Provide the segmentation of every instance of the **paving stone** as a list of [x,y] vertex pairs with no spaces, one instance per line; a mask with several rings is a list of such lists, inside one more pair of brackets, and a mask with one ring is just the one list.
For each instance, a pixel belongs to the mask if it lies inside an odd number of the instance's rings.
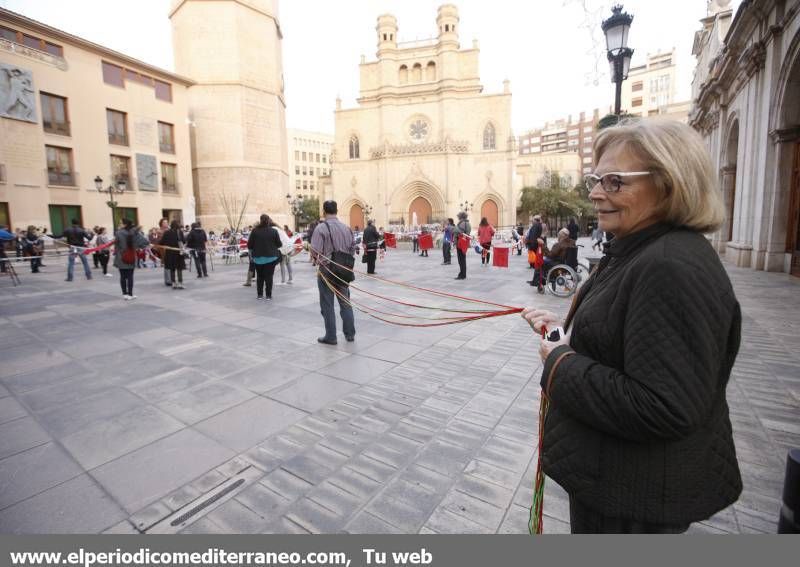
[[54,443],[50,442],[10,456],[0,461],[0,510],[80,475],[84,471],[63,450]]
[[371,500],[363,510],[400,529],[405,533],[416,533],[422,526],[430,515],[430,510],[414,508],[413,506],[381,494]]
[[461,474],[471,458],[468,450],[458,446],[445,443],[435,439],[428,444],[418,456],[415,461],[417,464],[438,472],[453,476]]
[[187,424],[194,424],[224,411],[254,397],[254,393],[228,385],[219,381],[206,384],[175,394],[165,401],[157,404],[160,409]]
[[362,500],[366,499],[378,492],[383,485],[378,481],[347,467],[343,467],[327,479],[328,482],[344,490]]
[[273,518],[280,514],[293,500],[288,499],[264,485],[259,483],[255,483],[235,496],[236,501],[237,500],[259,515],[265,518]]
[[347,462],[346,467],[356,472],[380,482],[384,482],[396,473],[397,469],[387,464],[375,460],[363,455],[359,455]]
[[308,373],[308,370],[276,361],[268,361],[227,376],[224,380],[236,386],[261,394],[278,388]]
[[85,469],[89,470],[184,428],[183,424],[152,406],[140,406],[102,420],[95,421],[78,431],[63,438],[61,442],[70,453]]
[[291,506],[285,517],[311,533],[340,533],[344,529],[345,519],[339,516],[322,506],[307,498],[305,498]]
[[498,529],[505,513],[505,508],[500,508],[461,491],[452,489],[445,497],[438,506],[452,513],[465,517],[488,528],[493,533]]
[[157,403],[167,400],[172,396],[199,385],[213,381],[213,378],[192,368],[182,367],[154,376],[138,380],[126,385],[129,390],[151,403]]
[[334,362],[318,369],[318,373],[359,384],[366,384],[377,378],[394,367],[394,363],[384,361],[364,356],[352,355]]
[[361,355],[376,359],[399,364],[425,348],[422,346],[399,342],[394,340],[384,340],[360,352]]
[[296,500],[308,492],[314,485],[282,468],[274,471],[259,481],[271,490],[292,501]]
[[130,521],[140,532],[144,532],[163,519],[170,515],[172,510],[163,502],[157,502],[137,512],[130,517]]
[[[0,533],[9,534],[80,534],[101,532],[125,519],[127,515],[98,485],[88,474],[81,475],[43,491],[12,506],[0,510]],[[55,460],[42,461],[38,464],[49,467],[60,467],[65,465]],[[13,488],[18,491],[20,486],[12,487],[4,481],[2,493]],[[9,473],[3,467],[0,461],[0,472]],[[37,475],[40,482],[44,479],[41,475]],[[5,497],[0,496],[0,500],[7,502]]]
[[270,399],[257,397],[222,412],[208,419],[195,424],[196,429],[234,451],[241,452],[253,447],[290,424],[295,422],[305,416],[305,412]]
[[358,509],[363,502],[361,499],[337,486],[328,482],[324,482],[307,494],[307,497],[317,503],[341,517],[349,517]]
[[402,534],[407,532],[382,520],[376,516],[365,511],[361,511],[346,526],[345,531],[352,534]]
[[219,465],[232,457],[233,453],[224,447],[192,430],[184,429],[170,436],[150,444],[93,470],[92,475],[128,512],[134,512],[172,492],[206,471]]
[[304,376],[284,387],[268,392],[268,396],[273,399],[308,412],[313,412],[327,405],[356,388],[356,384],[318,374],[311,373]]
[[250,509],[235,499],[230,499],[208,513],[207,518],[219,526],[226,532],[241,534],[252,534],[259,533],[268,525],[268,519]]

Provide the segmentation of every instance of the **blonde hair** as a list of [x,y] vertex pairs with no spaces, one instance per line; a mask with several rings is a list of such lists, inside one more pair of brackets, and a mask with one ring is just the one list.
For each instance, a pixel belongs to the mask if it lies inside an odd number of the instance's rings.
[[713,232],[719,229],[724,219],[725,210],[708,151],[699,134],[687,125],[670,119],[648,118],[621,121],[618,125],[601,130],[594,143],[594,159],[597,164],[604,153],[613,148],[625,148],[642,161],[642,169],[652,172],[652,178],[661,198],[660,219],[665,221],[700,232]]

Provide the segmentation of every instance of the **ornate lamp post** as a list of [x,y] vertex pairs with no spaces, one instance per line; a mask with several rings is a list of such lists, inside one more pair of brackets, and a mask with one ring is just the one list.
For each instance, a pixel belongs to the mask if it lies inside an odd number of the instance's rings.
[[99,175],[94,178],[95,187],[97,191],[103,193],[108,193],[109,197],[107,204],[111,209],[112,215],[111,233],[113,234],[116,229],[116,213],[117,203],[114,196],[116,194],[123,194],[128,186],[124,179],[119,179],[115,185],[111,184],[107,188],[103,189],[103,180]]
[[616,84],[615,97],[615,114],[619,116],[621,109],[621,90],[622,82],[627,79],[631,60],[634,50],[626,46],[633,16],[625,12],[622,5],[614,5],[612,9],[612,16],[603,22],[601,26],[606,38],[607,46],[607,56],[610,66],[612,82]]
[[463,203],[459,203],[459,205],[461,212],[464,212],[469,213],[473,210],[474,206],[474,203],[471,203],[465,200]]
[[371,216],[374,209],[371,205],[365,205],[364,210],[365,217],[367,221],[371,220]]
[[296,198],[293,199],[290,194],[287,193],[286,198],[289,205],[295,221],[295,231],[298,231],[299,229],[298,217],[303,213],[303,206],[304,198],[301,194],[297,194]]

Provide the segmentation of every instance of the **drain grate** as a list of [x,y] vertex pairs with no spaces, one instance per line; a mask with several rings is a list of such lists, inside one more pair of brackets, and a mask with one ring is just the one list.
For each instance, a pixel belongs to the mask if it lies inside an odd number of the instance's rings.
[[245,479],[240,479],[219,492],[207,499],[184,514],[174,519],[169,525],[173,527],[183,523],[202,510],[224,497],[231,492],[235,490],[240,486],[245,483]]
[[249,466],[237,474],[163,519],[145,532],[152,534],[172,534],[177,533],[206,515],[259,479],[264,473],[255,467]]

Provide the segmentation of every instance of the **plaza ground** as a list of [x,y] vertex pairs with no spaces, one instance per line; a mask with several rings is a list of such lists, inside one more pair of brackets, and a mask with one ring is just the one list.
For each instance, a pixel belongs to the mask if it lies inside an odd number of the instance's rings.
[[[65,268],[52,259],[39,275],[19,267],[22,285],[16,288],[4,277],[0,285],[0,533],[120,533],[181,531],[185,533],[526,533],[534,474],[541,364],[537,352],[538,340],[518,315],[429,329],[394,327],[356,313],[356,342],[323,347],[315,341],[323,334],[314,272],[307,260],[295,262],[294,285],[276,285],[273,302],[256,302],[254,288],[241,287],[246,266],[217,263],[209,279],[198,280],[187,271],[184,291],[165,288],[161,270],[136,270],[135,301],[123,302],[117,276],[86,281],[78,269],[73,283],[64,282]],[[690,532],[743,533],[776,531],[787,449],[800,446],[800,278],[727,267],[743,309],[743,342],[728,390],[738,458],[745,481],[740,501],[707,521],[693,525]],[[467,281],[453,281],[458,266],[442,266],[439,250],[424,259],[400,248],[378,264],[379,276],[511,305],[539,305],[565,314],[570,300],[538,295],[524,281],[531,276],[523,257],[512,256],[509,270],[480,266],[479,256],[470,253]],[[544,506],[546,532],[568,532],[568,496],[553,482],[548,480]],[[428,304],[439,304],[440,298],[359,278],[358,285]]]

